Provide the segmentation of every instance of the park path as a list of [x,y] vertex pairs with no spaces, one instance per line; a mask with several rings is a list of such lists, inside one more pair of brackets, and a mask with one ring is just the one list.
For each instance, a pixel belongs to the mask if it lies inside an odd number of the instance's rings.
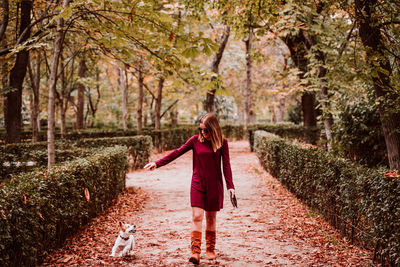
[[[205,245],[203,236],[201,265],[240,266],[371,266],[371,253],[351,245],[315,213],[306,207],[290,193],[275,179],[263,170],[255,154],[250,152],[248,141],[234,141],[229,143],[233,176],[239,208],[234,210],[229,201],[229,196],[225,194],[224,209],[217,214],[217,243],[216,248],[217,260],[209,263],[205,257]],[[46,260],[45,265],[74,265],[101,265],[148,266],[191,266],[187,261],[190,254],[191,209],[189,195],[192,161],[190,151],[170,164],[151,172],[142,170],[129,173],[127,177],[127,185],[135,188],[136,194],[127,194],[117,201],[117,205],[105,214],[95,219],[87,228],[67,242],[67,246],[56,252]],[[113,259],[108,257],[114,242],[117,231],[117,220],[129,221],[137,225],[135,258]],[[168,152],[153,155],[153,160],[159,159]],[[139,205],[141,208],[129,209],[129,205]],[[133,199],[140,199],[133,203],[128,203]],[[90,250],[82,253],[82,249]]]

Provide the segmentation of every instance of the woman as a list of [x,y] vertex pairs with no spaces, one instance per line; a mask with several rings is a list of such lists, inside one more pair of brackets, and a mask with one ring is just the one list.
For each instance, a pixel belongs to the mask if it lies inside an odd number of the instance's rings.
[[200,261],[202,226],[203,217],[205,212],[206,218],[206,251],[207,259],[214,260],[216,256],[214,251],[216,239],[216,212],[223,208],[223,184],[221,168],[221,160],[227,188],[233,196],[235,192],[230,164],[228,143],[226,139],[222,137],[222,133],[216,116],[212,113],[208,113],[200,119],[199,134],[191,137],[186,143],[163,158],[155,162],[148,163],[144,168],[150,170],[166,165],[189,150],[193,150],[193,171],[190,195],[192,210],[191,255],[189,261],[197,265]]

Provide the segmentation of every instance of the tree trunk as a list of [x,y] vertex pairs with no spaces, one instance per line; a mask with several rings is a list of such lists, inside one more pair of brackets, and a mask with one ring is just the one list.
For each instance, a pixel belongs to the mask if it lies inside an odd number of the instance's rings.
[[251,51],[252,47],[253,31],[250,27],[248,37],[245,41],[246,49],[246,83],[244,95],[245,99],[244,101],[245,109],[245,127],[250,124],[254,122],[254,113],[252,109],[252,60]]
[[[2,90],[5,91],[9,84],[8,80],[9,76],[9,61],[5,60],[0,60],[0,72],[1,78],[0,76],[1,82]],[[7,43],[5,38],[2,40],[0,40],[0,47],[3,48],[7,47]],[[1,96],[2,104],[6,103],[5,102],[5,99],[3,93]]]
[[[22,116],[21,112],[22,104],[22,86],[26,73],[29,60],[29,52],[26,48],[17,53],[16,60],[14,65],[10,72],[9,81],[9,86],[10,90],[5,95],[4,114],[6,133],[6,143],[16,143],[21,141],[21,136]],[[29,0],[23,0],[20,2],[21,18],[19,33],[21,35],[31,22],[31,12],[33,5],[33,1]],[[30,30],[29,28],[27,34],[22,38],[21,43],[25,42],[30,36]]]
[[66,91],[65,86],[66,88],[65,74],[63,58],[62,53],[60,56],[60,66],[61,70],[60,77],[60,100],[60,118],[61,122],[60,126],[61,134],[61,138],[65,138],[64,137],[66,133],[66,108],[65,101]]
[[149,113],[148,115],[150,108],[151,110],[151,106],[149,106],[148,101],[148,99],[144,97],[143,104],[144,102],[143,117],[143,126],[146,127],[148,126],[148,119]]
[[178,111],[175,105],[171,110],[170,113],[171,123],[171,127],[177,127],[178,125]]
[[276,122],[282,122],[284,121],[285,103],[285,96],[283,95],[279,95],[275,98],[274,96],[273,114],[273,121]]
[[[85,94],[85,86],[81,83],[80,82],[77,86],[78,90],[77,102],[76,123],[76,129],[80,130],[84,129],[84,114]],[[80,78],[84,78],[85,76],[86,71],[87,71],[86,61],[83,57],[80,62],[79,66],[78,77]]]
[[[312,47],[308,39],[307,39],[303,30],[299,30],[298,35],[288,35],[282,39],[287,46],[290,52],[291,58],[295,65],[300,71],[299,76],[300,80],[304,78],[304,75],[307,71],[308,62],[307,55],[307,51]],[[315,94],[312,92],[304,91],[301,98],[301,102],[303,114],[303,122],[305,127],[315,127],[317,124],[315,108]],[[306,141],[312,141],[311,139]]]
[[96,82],[97,82],[96,86],[97,98],[95,103],[93,103],[92,94],[88,94],[88,109],[90,109],[91,113],[91,117],[90,127],[93,128],[96,114],[100,100],[101,96],[100,89],[99,80],[100,82],[100,70],[98,69],[96,69]]
[[155,105],[156,99],[157,98],[153,97],[152,98],[149,109],[149,114],[152,126],[153,125],[155,125]]
[[122,93],[122,101],[123,101],[122,105],[123,125],[123,129],[126,130],[128,129],[128,101],[127,82],[127,74],[126,67],[122,68],[119,68],[119,83],[121,87]]
[[[54,42],[54,46],[53,57],[50,71],[49,89],[48,112],[48,130],[47,134],[48,150],[48,169],[55,164],[55,98],[57,79],[57,71],[59,63],[59,58],[62,50],[62,46],[64,34],[63,30],[64,22],[63,18],[57,18],[57,33]],[[70,0],[63,0],[63,9],[68,5]]]
[[[215,54],[212,63],[211,67],[211,71],[218,75],[219,71],[219,65],[221,61],[222,57],[230,35],[230,28],[231,27],[227,26],[224,31],[219,41],[220,45],[218,50]],[[206,96],[205,105],[205,110],[208,112],[214,112],[215,110],[215,105],[214,101],[217,85],[215,85],[214,89],[208,91]],[[211,80],[212,82],[215,81],[216,77],[212,77]]]
[[142,67],[140,64],[138,72],[138,91],[137,118],[137,130],[138,134],[142,134],[143,128],[142,119],[143,121],[143,96],[144,98],[143,83],[144,80],[143,75]]
[[7,0],[2,0],[0,7],[2,10],[2,20],[0,24],[0,42],[2,41],[5,35],[6,30],[8,25],[9,19],[9,1]]
[[303,92],[301,99],[302,106],[304,126],[307,127],[312,127],[316,126],[316,121],[315,102],[315,94],[313,93],[307,92]]
[[161,121],[160,123],[161,117],[161,110],[162,96],[162,92],[164,84],[165,78],[161,77],[162,78],[159,78],[158,88],[157,97],[155,103],[155,128],[156,130],[160,130],[161,128]]
[[400,100],[400,96],[391,87],[390,82],[392,70],[389,60],[386,55],[384,40],[381,31],[380,24],[378,20],[379,16],[375,12],[377,2],[370,0],[355,0],[356,18],[359,29],[359,34],[367,55],[367,63],[369,66],[376,97],[377,99],[381,99],[378,103],[381,124],[388,154],[390,169],[400,169],[400,134],[397,130],[400,129],[400,114],[396,106]]
[[32,61],[30,58],[29,62],[28,67],[31,83],[30,97],[31,115],[32,138],[32,142],[40,141],[38,137],[40,124],[39,115],[40,111],[39,104],[40,79],[40,68],[41,58],[39,50],[36,50],[36,65],[34,65],[36,68],[35,72],[33,72]]
[[[327,150],[331,152],[332,146],[332,140],[333,136],[332,135],[333,117],[331,112],[330,111],[330,105],[329,98],[328,89],[324,84],[321,88],[321,102],[323,114],[324,123],[325,135],[327,139]],[[324,69],[326,68],[320,67],[319,74],[320,78],[325,79],[326,71],[328,70]]]

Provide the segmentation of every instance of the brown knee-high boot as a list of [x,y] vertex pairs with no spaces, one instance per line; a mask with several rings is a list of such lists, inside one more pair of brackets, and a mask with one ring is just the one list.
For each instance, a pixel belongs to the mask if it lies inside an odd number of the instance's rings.
[[208,231],[207,229],[206,234],[206,255],[208,260],[212,260],[216,259],[215,251],[216,236],[216,232],[214,231]]
[[192,231],[191,234],[191,252],[192,254],[189,260],[191,262],[195,264],[199,264],[200,260],[201,246],[201,237],[202,233],[198,231]]

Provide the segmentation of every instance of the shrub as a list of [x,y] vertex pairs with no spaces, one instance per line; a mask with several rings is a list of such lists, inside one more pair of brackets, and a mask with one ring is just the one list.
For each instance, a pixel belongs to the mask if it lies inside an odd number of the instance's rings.
[[153,143],[155,147],[160,152],[162,151],[175,149],[183,144],[192,136],[197,133],[197,126],[188,126],[166,129],[159,130],[155,130],[146,133],[152,136]]
[[38,265],[51,248],[61,245],[66,237],[77,231],[80,227],[109,206],[125,186],[125,178],[127,167],[126,147],[117,146],[112,148],[107,148],[90,156],[55,166],[48,171],[46,170],[19,175],[0,188],[0,266]]
[[[0,151],[0,163],[2,167],[0,170],[0,180],[9,178],[10,175],[22,172],[30,171],[36,168],[47,167],[48,157],[47,151],[43,148],[35,147],[30,150],[25,150],[21,149],[18,153],[12,153],[8,152]],[[87,149],[56,149],[56,162],[62,162],[74,159],[78,157],[83,157],[87,156],[91,151]],[[24,146],[24,148],[29,148],[29,146]]]
[[[74,141],[86,138],[97,138],[133,136],[137,136],[137,130],[131,129],[133,130],[110,129],[106,130],[102,129],[85,129],[87,130],[78,131],[74,130],[67,133],[62,140],[67,141]],[[143,134],[152,136],[154,142],[160,137],[160,132],[176,132],[174,133],[168,133],[163,137],[164,146],[170,147],[168,143],[174,143],[174,141],[168,139],[167,135],[173,137],[176,139],[178,133],[183,133],[183,139],[187,137],[190,138],[189,134],[195,134],[198,126],[193,124],[188,124],[173,128],[169,127],[160,130],[156,130],[147,127],[143,129]],[[245,138],[244,125],[233,126],[229,125],[225,125],[221,127],[224,135],[228,138],[239,139]],[[32,135],[31,131],[22,131],[22,141],[30,141]],[[47,132],[41,131],[39,135],[39,141],[47,141]],[[61,135],[59,131],[57,131],[55,136],[57,140],[61,140]],[[4,140],[5,132],[0,130],[0,139]],[[38,142],[39,146],[43,146],[44,142]],[[30,142],[25,144],[31,146]]]
[[[145,133],[152,136],[154,146],[160,151],[171,150],[176,148],[180,146],[186,142],[190,137],[198,133],[198,125],[188,125],[175,128],[164,129],[160,130],[154,130],[150,132]],[[231,139],[241,140],[245,138],[245,132],[243,126],[234,126],[226,125],[221,127],[224,137]]]
[[251,151],[254,151],[253,142],[254,144],[254,132],[259,130],[263,130],[268,132],[273,133],[283,138],[292,139],[296,139],[298,140],[315,144],[318,139],[320,135],[320,129],[317,127],[309,128],[291,123],[285,122],[287,123],[267,124],[258,124],[252,125],[248,128],[248,132]]
[[[132,136],[137,135],[137,130],[126,130],[126,131],[119,129],[103,130],[105,129],[87,129],[78,131],[76,130],[68,131],[65,135],[63,139],[68,140],[75,140],[85,138],[96,138],[109,137],[128,136]],[[30,141],[32,136],[32,132],[26,130],[21,133],[21,137],[22,141]],[[40,141],[47,141],[47,132],[44,128],[44,130],[40,131],[38,137]],[[57,128],[55,135],[55,137],[57,140],[61,139],[61,133]],[[5,140],[5,132],[0,132],[0,139]]]
[[[142,168],[149,160],[152,150],[151,138],[148,136],[133,136],[131,137],[124,137],[102,138],[93,139],[93,138],[80,139],[73,141],[60,141],[56,142],[56,162],[62,162],[72,160],[77,157],[84,157],[89,153],[92,148],[105,147],[119,145],[124,145],[129,148],[128,152],[132,162],[131,168],[134,169]],[[0,163],[2,167],[0,170],[0,174],[3,179],[7,178],[12,174],[31,170],[36,167],[46,167],[48,158],[47,155],[47,142],[39,142],[37,143],[23,143],[4,145],[0,151]],[[27,165],[27,162],[32,162],[36,165],[32,166]],[[18,166],[15,165],[16,162]]]
[[337,153],[342,155],[345,157],[371,167],[373,166],[382,165],[388,166],[388,159],[386,153],[386,149],[384,137],[382,132],[379,114],[378,110],[374,103],[369,103],[363,100],[360,100],[355,103],[345,106],[338,115],[338,121],[334,125],[334,140],[333,147]]
[[136,169],[143,168],[146,163],[148,163],[152,152],[152,142],[151,137],[147,136],[133,136],[129,137],[125,137],[103,138],[97,138],[95,139],[89,138],[77,140],[71,145],[81,148],[85,148],[90,147],[90,148],[101,147],[106,147],[118,145],[123,145],[128,147],[128,153],[133,162],[131,168]]
[[337,158],[328,153],[306,145],[294,144],[270,133],[258,131],[255,134],[255,149],[263,167],[284,184],[293,193],[311,207],[319,211],[330,223],[344,234],[368,247],[375,249],[375,255],[380,256],[382,262],[396,266],[400,266],[400,178],[393,174],[393,178],[385,177],[386,169],[370,169],[345,160]]
[[242,140],[246,138],[246,133],[245,129],[243,125],[223,125],[221,127],[224,137],[231,139],[238,140]]

